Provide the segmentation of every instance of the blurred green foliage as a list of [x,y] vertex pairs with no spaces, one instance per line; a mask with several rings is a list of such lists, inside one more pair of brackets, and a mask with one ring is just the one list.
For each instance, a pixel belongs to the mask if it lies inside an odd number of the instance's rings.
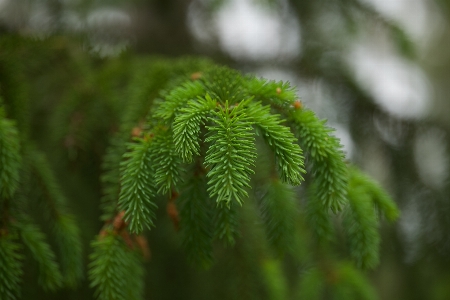
[[[450,292],[444,283],[448,275],[448,184],[438,189],[423,182],[413,149],[421,131],[438,128],[447,139],[450,124],[444,115],[448,107],[445,96],[436,100],[440,106],[425,120],[410,120],[391,115],[376,104],[373,95],[362,86],[351,71],[346,56],[353,43],[375,26],[388,36],[402,57],[421,64],[428,73],[437,98],[449,88],[445,81],[449,63],[446,38],[450,30],[442,26],[441,40],[429,55],[438,60],[438,64],[426,60],[400,25],[379,12],[365,1],[352,0],[304,1],[254,1],[287,18],[286,5],[300,26],[302,38],[301,54],[289,62],[275,58],[260,62],[234,58],[216,43],[208,45],[195,39],[188,27],[188,11],[196,4],[207,22],[230,1],[134,1],[130,13],[133,21],[115,34],[85,25],[74,31],[63,22],[66,12],[76,12],[85,19],[104,4],[126,10],[131,7],[122,1],[71,2],[43,1],[38,4],[48,8],[56,26],[45,32],[28,22],[36,8],[27,1],[16,1],[20,17],[0,24],[0,132],[1,252],[0,272],[6,287],[0,291],[2,299],[21,291],[23,299],[35,299],[37,291],[48,290],[42,297],[46,299],[103,297],[109,299],[116,289],[125,300],[145,294],[145,299],[361,299],[445,299]],[[259,140],[255,159],[256,174],[251,176],[250,189],[242,207],[232,203],[229,215],[209,204],[205,177],[184,178],[183,184],[164,177],[179,153],[207,153],[204,145],[174,152],[162,135],[159,148],[149,156],[159,167],[155,202],[160,208],[150,205],[155,217],[146,220],[156,227],[143,236],[113,233],[120,220],[116,204],[120,193],[125,200],[127,193],[118,183],[132,160],[122,161],[122,155],[145,145],[145,135],[155,125],[151,116],[156,106],[155,116],[181,125],[182,118],[170,114],[180,108],[187,112],[196,105],[184,106],[179,99],[195,97],[206,88],[214,99],[221,96],[221,87],[225,86],[241,97],[243,92],[228,84],[202,78],[212,62],[204,59],[167,59],[181,54],[197,54],[237,69],[254,71],[259,67],[281,67],[296,74],[306,82],[320,81],[335,97],[336,119],[347,125],[357,153],[351,160],[374,175],[369,162],[388,161],[384,184],[402,209],[416,208],[418,218],[409,222],[419,222],[423,228],[410,238],[401,227],[378,226],[380,216],[393,221],[399,213],[382,189],[359,170],[350,168],[348,196],[329,201],[322,185],[348,186],[332,179],[335,174],[328,174],[329,159],[341,160],[343,154],[326,148],[339,149],[339,141],[328,131],[313,132],[324,124],[307,107],[275,118],[285,103],[295,106],[296,92],[285,83],[245,79],[241,83],[257,101],[269,100],[275,111],[260,108],[255,118],[271,123],[258,129],[269,134],[267,147]],[[268,161],[283,171],[282,161],[270,156],[270,147],[279,147],[276,136],[285,130],[277,127],[283,118],[291,118],[293,134],[307,124],[310,132],[297,136],[307,160],[305,182],[301,188],[292,188],[274,179]],[[108,49],[123,40],[131,46],[125,52],[121,46],[111,58],[97,49],[99,43]],[[185,169],[190,174],[203,173],[201,161]],[[335,211],[344,206],[343,212],[334,215],[323,209],[324,203]],[[329,138],[324,149],[309,141]],[[227,239],[233,247],[210,241],[218,237]],[[330,29],[323,21],[332,16],[338,22]],[[115,268],[110,282],[101,282],[100,278]],[[185,192],[175,199],[170,192],[174,186]],[[141,137],[143,142],[128,145],[133,134]],[[374,268],[381,257],[380,267],[368,273],[357,268]],[[234,226],[215,230],[214,226],[226,222]],[[319,176],[324,180],[309,185],[312,176]],[[385,133],[380,130],[376,120],[385,122]],[[209,165],[214,168],[216,158],[210,154]],[[105,269],[108,259],[117,264]],[[145,286],[140,285],[143,273],[145,265]],[[435,1],[444,9],[448,1]],[[219,129],[223,123],[206,124]],[[96,240],[89,246],[97,234],[106,238]],[[133,222],[133,212],[124,217]],[[341,177],[348,169],[340,166]],[[194,266],[210,267],[206,272]],[[202,126],[196,134],[205,134]],[[136,252],[128,251],[132,244]]]

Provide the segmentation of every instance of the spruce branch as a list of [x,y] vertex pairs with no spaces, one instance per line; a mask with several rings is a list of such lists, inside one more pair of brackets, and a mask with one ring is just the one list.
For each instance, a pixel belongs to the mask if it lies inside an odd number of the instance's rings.
[[205,94],[204,87],[199,81],[189,81],[184,83],[180,86],[175,88],[165,95],[164,99],[161,103],[157,108],[154,115],[165,120],[170,120],[175,117],[180,109],[185,106],[188,101],[197,99]]
[[317,268],[311,268],[303,274],[299,285],[296,293],[298,299],[303,299],[318,300],[322,299],[325,291],[325,286],[326,288],[324,274]]
[[281,255],[290,249],[295,238],[295,219],[298,213],[295,203],[296,199],[296,195],[291,187],[277,180],[271,180],[267,185],[266,191],[260,201],[260,205],[262,213],[262,217],[264,221],[264,225],[268,241],[278,255]]
[[[16,50],[10,47],[12,44],[16,43],[16,38],[12,35],[2,35],[0,42],[0,47],[3,51],[0,54],[0,88],[1,92],[0,101],[0,107],[4,103],[7,117],[15,120],[17,128],[21,136],[25,136],[30,130],[30,104],[28,92],[29,88],[28,82],[23,73],[23,57],[21,56],[22,52]],[[1,96],[3,96],[5,101],[2,100]]]
[[369,300],[374,300],[378,299],[376,291],[374,289],[361,271],[355,268],[351,263],[345,262],[339,262],[335,267],[336,278],[337,277],[336,281],[332,287],[333,299],[340,300],[354,299]]
[[165,85],[169,77],[170,71],[164,63],[159,63],[152,61],[149,64],[146,60],[145,62],[134,66],[137,70],[132,78],[128,92],[130,100],[125,103],[121,103],[123,112],[120,118],[120,126],[119,131],[114,134],[110,140],[110,145],[107,149],[102,165],[104,172],[101,177],[103,188],[102,206],[104,213],[101,219],[106,220],[113,218],[117,207],[117,201],[120,193],[121,165],[123,156],[127,151],[127,145],[130,140],[130,134],[135,126],[146,117],[153,102],[148,100],[156,96]]
[[104,237],[99,237],[92,244],[93,252],[90,256],[89,273],[90,284],[95,290],[95,297],[100,300],[137,300],[142,299],[143,287],[142,281],[143,279],[143,271],[140,260],[135,252],[128,248],[120,237],[109,232]]
[[379,261],[379,249],[380,237],[377,230],[377,226],[378,224],[372,202],[369,196],[365,193],[363,189],[359,187],[351,186],[348,192],[349,205],[347,210],[345,211],[343,224],[348,237],[348,243],[351,257],[353,258],[359,268],[369,269],[375,267]]
[[268,295],[268,299],[273,300],[283,300],[289,298],[288,288],[288,284],[285,276],[282,269],[281,261],[273,259],[265,259],[262,263],[262,271],[264,276],[265,282],[267,285]]
[[349,169],[350,179],[349,185],[354,186],[363,187],[366,193],[370,196],[375,207],[381,215],[384,215],[388,221],[393,221],[397,219],[399,215],[399,211],[395,203],[391,198],[381,187],[381,186],[368,176],[356,168],[351,166]]
[[105,221],[113,218],[117,206],[117,202],[120,192],[120,178],[121,174],[120,169],[120,165],[123,154],[126,152],[126,145],[117,134],[111,140],[110,145],[107,149],[103,159],[102,168],[104,171],[100,178],[103,189],[103,195],[101,199],[101,206],[103,213],[101,220]]
[[215,229],[214,234],[214,238],[222,240],[228,245],[233,246],[236,241],[236,237],[239,235],[238,226],[239,225],[238,220],[239,216],[236,208],[237,204],[232,202],[228,206],[223,202],[218,202],[214,212],[214,227]]
[[226,67],[220,66],[215,66],[208,69],[200,79],[203,84],[205,88],[206,93],[219,102],[223,104],[228,101],[230,105],[238,103],[244,99],[248,98],[243,81],[242,75],[237,71]]
[[83,248],[80,235],[79,228],[73,215],[69,214],[61,214],[54,224],[53,233],[60,260],[61,274],[62,272],[64,286],[75,289],[83,277]]
[[308,189],[307,193],[308,197],[308,200],[306,204],[306,215],[308,224],[315,234],[319,242],[323,243],[332,240],[334,232],[334,229],[330,219],[329,210],[326,206],[325,208],[320,198],[318,198],[318,188],[316,184],[312,184]]
[[[0,299],[15,299],[19,295],[22,272],[22,250],[27,250],[38,267],[37,281],[46,290],[76,286],[83,275],[83,260],[79,226],[69,212],[66,196],[73,185],[66,184],[67,191],[62,189],[52,167],[53,163],[29,141],[38,138],[40,147],[49,148],[41,133],[48,128],[58,141],[67,136],[73,137],[77,148],[94,150],[82,151],[72,176],[86,194],[97,187],[86,174],[96,175],[99,156],[105,152],[104,137],[111,133],[110,146],[103,157],[101,184],[103,189],[102,203],[104,226],[92,246],[88,275],[97,299],[142,299],[144,286],[142,256],[150,255],[145,237],[135,235],[155,225],[157,194],[170,195],[167,210],[175,226],[180,225],[180,238],[189,260],[204,267],[212,265],[215,238],[237,247],[225,254],[233,256],[220,271],[223,278],[231,270],[230,289],[244,299],[285,299],[290,297],[291,275],[299,266],[285,266],[278,258],[287,250],[297,264],[314,264],[312,271],[302,275],[300,298],[309,299],[329,297],[336,299],[373,299],[373,294],[354,263],[336,263],[334,243],[328,243],[335,231],[329,214],[344,209],[342,227],[347,238],[350,255],[359,267],[372,268],[377,264],[379,243],[377,211],[391,221],[398,217],[398,209],[382,188],[364,174],[346,165],[339,140],[332,135],[332,130],[311,111],[303,108],[294,89],[288,83],[265,80],[196,58],[173,61],[164,59],[132,59],[128,56],[101,60],[79,56],[72,62],[72,52],[63,39],[50,43],[51,51],[44,50],[46,59],[63,61],[65,78],[75,83],[74,88],[57,87],[50,76],[36,82],[27,80],[20,57],[28,58],[22,38],[13,35],[11,39],[1,38],[1,45],[20,44],[19,51],[0,51],[0,93],[8,101],[5,106],[0,98]],[[43,121],[42,116],[52,118],[46,105],[34,105],[38,115],[28,115],[26,89],[31,81],[32,90],[39,89],[38,94],[30,93],[30,99],[48,98],[53,110],[54,122],[40,123],[30,131],[30,121]],[[45,233],[25,216],[30,202],[36,199],[42,204],[36,214],[42,214],[51,231]],[[313,244],[319,255],[299,254],[310,246],[311,231],[323,244]],[[301,213],[297,206],[299,195],[305,196],[305,214],[310,226],[304,226]],[[53,96],[43,97],[41,83],[57,88]],[[39,57],[31,59],[32,73],[43,69]],[[302,183],[307,168],[312,182],[298,188],[291,187]],[[257,187],[250,197],[252,201],[245,201],[254,182]],[[60,147],[53,147],[56,154]]]
[[21,220],[21,222],[17,224],[18,231],[25,247],[30,251],[31,255],[38,265],[39,269],[38,283],[46,290],[55,290],[62,286],[63,280],[58,264],[57,264],[55,255],[46,240],[44,233],[34,224],[27,220]]
[[[348,190],[348,170],[339,140],[331,134],[332,130],[312,112],[303,108],[289,83],[269,81],[251,76],[243,76],[237,71],[210,65],[189,77],[188,67],[180,64],[170,70],[158,65],[151,74],[163,73],[165,78],[157,84],[147,82],[152,78],[139,79],[141,90],[136,89],[132,98],[137,107],[127,109],[122,120],[121,128],[108,151],[104,164],[107,171],[102,180],[105,184],[109,211],[113,215],[119,209],[120,228],[108,225],[94,245],[89,277],[100,299],[115,297],[122,300],[131,292],[124,287],[114,285],[118,278],[113,278],[111,271],[123,276],[129,272],[125,265],[131,265],[130,256],[132,245],[123,234],[125,225],[133,233],[140,233],[154,224],[156,206],[154,199],[156,194],[180,195],[175,202],[175,198],[169,199],[168,212],[176,224],[180,215],[180,235],[189,260],[205,267],[212,265],[212,241],[216,238],[234,246],[240,229],[241,206],[248,193],[257,155],[256,142],[266,142],[261,149],[263,155],[271,155],[273,173],[277,172],[281,181],[266,174],[261,181],[268,182],[264,195],[258,195],[264,223],[260,230],[265,229],[267,240],[278,255],[295,247],[296,217],[296,194],[290,185],[298,185],[304,180],[305,166],[304,149],[313,181],[307,187],[306,217],[311,228],[324,246],[332,238],[334,230],[329,213],[341,210],[347,204],[344,225],[348,235],[356,236],[351,255],[362,265],[372,265],[367,253],[376,248],[370,237],[377,224],[360,218],[367,210],[363,206],[367,199],[376,202],[391,215],[395,215],[385,198],[375,187],[359,177],[359,182],[366,185],[362,198]],[[274,278],[282,273],[279,267],[269,263],[264,270],[258,268],[258,277],[267,276],[272,298],[283,298],[286,294],[286,286]],[[328,275],[318,271],[319,276],[313,276],[318,286],[327,286]],[[131,133],[135,138],[133,143],[127,143]],[[109,276],[109,282],[101,281],[102,276]],[[365,193],[380,199],[364,198]],[[113,205],[119,193],[118,208]],[[184,167],[191,171],[191,176],[185,174]],[[363,231],[369,232],[369,238],[361,235]],[[320,297],[320,291],[310,295]],[[255,132],[262,138],[255,140]],[[361,227],[361,231],[353,230],[357,226]],[[120,163],[120,173],[116,169]]]
[[181,167],[181,160],[176,151],[174,146],[172,133],[170,129],[162,128],[156,132],[151,146],[149,149],[149,159],[152,161],[154,173],[154,184],[158,190],[158,193],[167,194],[176,189],[181,181],[182,172]]
[[151,61],[151,63],[142,63],[136,66],[137,70],[134,74],[133,78],[131,81],[128,93],[130,98],[124,105],[124,112],[120,121],[120,135],[123,139],[123,135],[128,135],[132,128],[136,125],[138,121],[145,118],[153,104],[153,100],[165,86],[170,78],[171,69],[167,66],[165,62]]
[[180,233],[183,246],[187,254],[188,260],[205,268],[209,267],[213,263],[212,248],[213,222],[212,221],[212,205],[206,191],[206,178],[203,176],[194,175],[186,182],[185,187],[178,198],[180,210]]
[[365,174],[353,167],[350,167],[350,174],[348,192],[349,205],[345,211],[343,224],[348,237],[348,243],[351,257],[353,258],[357,266],[364,269],[370,269],[375,267],[379,261],[379,251],[380,237],[377,229],[378,225],[377,211],[384,214],[390,221],[398,217],[398,210],[395,204],[384,191]]
[[372,197],[373,202],[379,213],[384,215],[388,221],[392,222],[398,219],[400,212],[397,206],[390,196],[377,184],[370,179],[370,183],[372,183],[370,190],[369,190]]
[[318,268],[313,268],[309,270],[303,275],[298,288],[298,299],[305,299],[318,300],[323,299],[324,295],[331,295],[331,299],[341,300],[354,299],[373,300],[377,299],[376,293],[361,271],[357,269],[351,264],[347,262],[332,262],[330,261]]
[[26,156],[29,160],[31,171],[34,177],[38,182],[38,187],[42,190],[45,209],[45,214],[50,220],[54,220],[58,219],[59,215],[66,212],[67,208],[67,200],[61,190],[45,154],[40,151],[33,146],[26,149]]
[[45,155],[33,147],[27,150],[27,156],[29,159],[31,169],[39,183],[39,187],[42,189],[44,196],[44,212],[52,226],[52,232],[54,236],[58,252],[59,257],[61,261],[61,272],[63,276],[63,282],[66,287],[75,288],[82,276],[82,251],[81,240],[79,230],[74,218],[70,213],[67,213],[67,201],[60,189],[50,167]]
[[199,98],[194,100],[190,100],[187,104],[187,106],[179,110],[180,114],[174,119],[173,127],[174,141],[177,153],[181,156],[184,162],[192,162],[193,155],[200,155],[199,150],[200,149],[199,140],[200,127],[204,124],[208,114],[212,112],[216,107],[216,101],[211,98],[207,93],[205,98]]
[[344,161],[344,157],[339,140],[330,134],[333,130],[325,125],[326,121],[318,119],[313,112],[307,109],[299,108],[294,108],[290,113],[289,120],[292,123],[301,146],[306,152],[311,163],[311,170],[316,187],[317,197],[323,203],[324,207],[330,208],[335,213],[342,209],[343,205],[347,202],[346,198],[348,175],[347,167]]
[[3,107],[0,106],[0,197],[3,198],[8,199],[12,198],[19,185],[19,173],[21,166],[20,145],[18,129],[16,129],[15,122],[5,118],[5,113]]
[[270,114],[270,106],[263,106],[259,103],[252,103],[247,110],[256,127],[260,130],[261,134],[274,153],[278,170],[282,181],[294,185],[299,185],[303,179],[302,174],[305,173],[301,148],[297,145],[297,141],[293,134],[290,131],[288,127],[281,125],[282,121],[278,115]]
[[224,202],[228,207],[232,199],[242,206],[243,197],[248,197],[248,193],[245,189],[249,187],[250,178],[249,175],[255,172],[249,167],[254,166],[256,154],[255,141],[253,136],[252,123],[243,110],[245,104],[241,104],[230,108],[227,101],[224,108],[214,113],[214,117],[210,117],[209,120],[213,125],[207,126],[208,132],[208,136],[205,141],[210,144],[209,148],[206,154],[205,161],[206,166],[210,169],[207,175],[209,179],[208,184],[209,186],[208,191],[211,197],[217,197],[217,202]]
[[17,242],[17,240],[14,234],[4,232],[4,229],[1,229],[0,238],[0,299],[11,300],[19,299],[21,287],[22,276],[23,272],[22,267],[23,256],[20,254],[21,246]]
[[250,96],[254,97],[255,101],[260,101],[265,104],[269,104],[275,107],[283,109],[287,111],[290,107],[298,97],[294,88],[290,86],[289,82],[282,82],[270,81],[263,78],[257,78],[253,76],[246,76],[244,82],[246,88]]
[[154,211],[157,206],[152,200],[155,194],[154,179],[153,169],[151,164],[149,147],[150,149],[152,142],[150,136],[145,139],[136,138],[135,142],[128,145],[129,152],[124,154],[124,160],[121,164],[121,189],[119,199],[119,209],[125,211],[125,221],[129,222],[129,228],[132,233],[140,234],[146,228],[153,226],[153,221],[155,217]]

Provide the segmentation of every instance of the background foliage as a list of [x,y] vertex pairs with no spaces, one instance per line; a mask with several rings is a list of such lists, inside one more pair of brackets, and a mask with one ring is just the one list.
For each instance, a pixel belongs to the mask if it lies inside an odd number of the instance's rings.
[[[19,188],[25,193],[41,199],[48,199],[68,212],[51,225],[47,220],[52,216],[33,216],[39,227],[23,215],[23,228],[17,228],[21,241],[30,251],[26,257],[40,257],[38,261],[51,260],[55,255],[61,262],[61,274],[28,261],[18,257],[24,267],[23,299],[33,297],[38,289],[34,274],[48,274],[46,290],[73,285],[85,269],[67,273],[64,268],[82,259],[87,266],[90,242],[104,224],[98,219],[109,220],[114,214],[107,206],[119,191],[111,184],[121,173],[101,173],[102,166],[116,161],[117,157],[105,147],[110,143],[121,148],[121,143],[108,137],[129,134],[147,107],[135,99],[157,97],[157,87],[167,80],[167,61],[162,58],[147,59],[144,54],[175,56],[197,53],[238,69],[266,74],[294,74],[300,84],[300,97],[320,115],[347,130],[353,144],[351,160],[380,181],[395,199],[403,213],[397,226],[381,227],[381,266],[369,274],[376,293],[381,299],[445,299],[450,292],[446,283],[448,278],[448,157],[449,105],[446,78],[448,71],[448,1],[429,2],[428,6],[440,12],[436,30],[415,41],[402,27],[364,1],[351,0],[319,1],[254,1],[256,10],[263,9],[285,20],[279,34],[286,45],[292,37],[288,28],[298,26],[302,47],[280,55],[249,55],[232,52],[214,29],[215,20],[229,6],[229,1],[22,1],[2,1],[0,69],[1,97],[14,105],[6,108],[16,123],[17,131],[8,123],[0,124],[10,138],[9,147],[17,147],[18,140],[27,142],[22,150],[26,173],[41,178],[42,183]],[[190,267],[180,243],[198,245],[198,241],[180,240],[163,206],[155,211],[157,230],[152,230],[148,236],[152,257],[146,265],[145,297],[159,299],[230,297],[244,291],[256,298],[269,295],[271,299],[285,299],[286,292],[283,287],[292,287],[299,273],[303,278],[297,293],[311,300],[321,287],[323,272],[308,265],[310,249],[299,250],[300,264],[292,264],[289,258],[282,265],[270,257],[248,253],[266,253],[268,245],[260,242],[264,233],[251,229],[242,232],[235,248],[216,250],[216,264],[207,272]],[[427,77],[430,92],[428,108],[417,114],[394,112],[380,102],[372,88],[359,79],[347,57],[353,46],[369,36],[384,47],[380,51],[389,52],[410,64],[419,65]],[[338,262],[339,278],[344,278],[350,287],[367,285],[347,262]],[[85,280],[74,291],[66,289],[43,297],[58,299],[64,296],[75,299],[94,295]],[[377,222],[361,210],[343,213],[343,223],[358,219],[362,225]],[[64,250],[66,236],[81,236],[83,255],[77,247]],[[293,192],[274,183],[268,185],[267,195]],[[7,239],[1,247],[2,253],[10,253],[20,245]],[[293,226],[286,219],[283,223],[261,229],[273,233],[276,228]],[[375,187],[371,192],[381,208],[386,204]],[[355,171],[349,184],[369,181]],[[2,184],[2,197],[7,197],[15,183]],[[269,218],[270,204],[262,198],[263,218]],[[268,242],[282,248],[288,243],[280,236]],[[332,295],[345,297],[348,291],[343,284],[340,290],[329,291]],[[242,212],[250,221],[253,209],[245,204]],[[98,247],[109,244],[120,249],[115,240],[107,238]],[[367,253],[369,266],[377,263],[373,253]],[[198,24],[211,30],[202,36],[197,30]],[[194,190],[207,184],[200,181],[188,185]],[[55,252],[48,251],[40,241],[48,240]],[[187,199],[179,198],[179,206],[194,205]],[[198,263],[210,266],[211,259],[205,256]],[[268,290],[260,290],[257,282],[267,282]],[[149,77],[160,79],[144,89]],[[61,188],[44,189],[56,181]],[[348,198],[360,197],[356,188]],[[346,233],[358,238],[357,229]],[[59,256],[69,251],[74,255],[65,258]],[[29,207],[28,211],[40,211],[39,207]],[[181,214],[181,235],[185,228]],[[283,283],[283,273],[290,279]],[[308,103],[309,96],[317,101]],[[358,261],[358,254],[350,254]],[[141,286],[129,291],[140,291]]]

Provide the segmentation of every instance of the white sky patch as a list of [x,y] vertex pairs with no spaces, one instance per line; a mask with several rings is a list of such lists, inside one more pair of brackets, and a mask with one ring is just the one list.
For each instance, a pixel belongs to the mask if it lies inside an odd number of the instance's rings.
[[279,68],[267,67],[264,67],[254,70],[255,74],[262,77],[270,80],[288,82],[290,83],[290,86],[297,89],[297,95],[298,93],[298,83],[299,79],[297,75],[292,70],[288,69]]
[[35,3],[30,11],[30,15],[29,19],[28,24],[34,36],[42,37],[49,36],[55,27],[54,21],[55,23],[54,17],[48,9],[49,8],[41,3]]
[[10,0],[0,0],[0,10],[5,8],[9,1]]
[[85,23],[77,12],[73,10],[67,10],[62,13],[61,20],[66,30],[67,30],[71,32],[80,32],[84,29],[86,24]]
[[90,40],[91,46],[93,51],[104,57],[109,56],[114,56],[119,54],[124,50],[125,50],[129,43],[128,39],[129,37],[128,29],[131,24],[131,18],[127,13],[120,9],[105,7],[90,12],[86,19],[86,29]]
[[427,115],[429,111],[430,97],[431,93],[427,79],[422,70],[417,66],[393,54],[378,50],[376,45],[372,45],[368,44],[357,44],[349,54],[348,59],[349,65],[353,68],[356,78],[365,89],[373,96],[375,100],[383,109],[400,118],[421,118]]
[[28,19],[28,13],[29,7],[24,7],[24,3],[20,1],[6,0],[0,0],[0,21],[3,21],[8,27],[13,28],[19,28],[23,27],[26,23]]
[[401,208],[401,214],[400,218],[398,222],[400,234],[406,245],[404,249],[406,250],[405,261],[407,263],[411,263],[415,261],[420,253],[420,246],[419,239],[422,233],[423,225],[419,206],[417,201],[421,201],[416,197],[411,200],[406,206]]
[[193,1],[188,8],[187,15],[187,25],[190,30],[195,38],[204,44],[208,44],[213,42],[213,36],[215,31],[215,27],[210,23],[205,14],[201,9],[199,2]]
[[433,20],[436,16],[435,14],[431,15],[429,11],[429,7],[426,2],[432,2],[428,0],[424,1],[425,0],[360,0],[368,3],[384,15],[398,22],[415,41],[419,41],[428,36],[430,28],[430,23],[437,20]]
[[382,139],[389,144],[395,147],[401,146],[404,142],[405,137],[406,133],[406,128],[402,121],[394,117],[382,115],[375,114],[373,119],[375,127],[377,131]]
[[348,130],[342,126],[337,124],[326,124],[330,127],[335,129],[335,131],[331,133],[333,135],[339,139],[341,144],[343,147],[342,149],[345,155],[345,159],[351,160],[353,156],[354,148],[354,143]]
[[443,188],[447,182],[449,173],[448,167],[450,162],[447,153],[448,142],[445,137],[445,133],[437,129],[429,129],[429,130],[419,133],[416,138],[414,147],[415,161],[421,179],[427,186],[438,189]]
[[131,22],[130,17],[124,11],[120,9],[104,7],[93,11],[89,13],[86,20],[89,27],[96,28],[102,28],[106,31],[111,30],[111,28],[118,29],[114,27],[122,28],[128,26]]
[[219,10],[214,18],[220,44],[222,48],[238,59],[247,59],[251,60],[270,59],[278,58],[289,59],[295,58],[300,53],[300,30],[297,21],[288,14],[283,17],[280,12],[252,3],[252,0],[231,0]]

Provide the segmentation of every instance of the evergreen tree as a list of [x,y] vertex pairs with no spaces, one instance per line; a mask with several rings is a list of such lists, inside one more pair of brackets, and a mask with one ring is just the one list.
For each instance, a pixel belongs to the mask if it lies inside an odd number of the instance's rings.
[[[64,1],[0,0],[0,299],[437,299],[449,298],[448,229],[448,141],[449,132],[448,71],[448,1],[416,1],[427,11],[434,5],[440,13],[433,31],[415,41],[396,22],[370,5],[372,1],[350,0],[299,1],[249,0],[244,3],[280,23],[274,43],[280,42],[282,57],[239,56],[225,48],[220,35],[214,30],[223,9],[242,0]],[[390,113],[388,108],[380,106],[373,86],[364,86],[352,69],[352,50],[369,40],[377,47],[404,64],[423,66],[433,91],[431,113],[412,118]],[[355,150],[346,162],[340,141],[328,123],[347,129]],[[271,75],[264,70],[275,69],[295,75],[293,83],[266,80],[251,73]],[[386,192],[361,169],[373,175],[386,187],[402,210],[402,219],[394,225],[384,222],[397,220],[399,211]],[[326,105],[320,107],[308,91],[324,91]],[[287,53],[296,40],[302,40],[296,54]],[[301,82],[299,92],[292,87]]]
[[[282,299],[305,297],[315,299],[329,293],[334,298],[374,299],[376,295],[361,270],[374,268],[379,262],[379,215],[393,221],[399,216],[395,204],[377,184],[345,161],[340,143],[326,123],[305,107],[289,83],[271,81],[239,72],[204,59],[188,58],[173,60],[123,57],[115,60],[94,61],[86,55],[73,56],[69,40],[49,39],[36,42],[13,35],[1,38],[4,51],[1,57],[2,93],[0,129],[1,181],[1,299],[16,299],[20,294],[25,260],[34,260],[38,286],[51,292],[61,288],[76,288],[84,274],[81,239],[83,217],[75,221],[64,194],[71,189],[55,175],[54,163],[73,163],[77,177],[92,171],[81,168],[100,158],[103,167],[90,180],[100,180],[103,188],[101,205],[103,225],[91,244],[87,276],[96,299],[143,299],[145,287],[145,261],[150,258],[148,232],[158,231],[158,219],[164,218],[159,207],[165,207],[186,258],[195,267],[210,268],[227,257],[233,261],[228,267],[230,284],[219,287],[224,297]],[[30,42],[41,52],[39,61],[26,61],[42,67],[42,57],[49,59],[56,53],[65,56],[61,68],[77,66],[77,73],[66,75],[73,80],[85,79],[70,89],[61,92],[65,100],[52,103],[52,126],[44,128],[49,144],[64,142],[53,157],[46,154],[32,136],[33,108],[27,94],[16,93],[24,83],[19,78],[27,73],[13,67],[21,64],[18,49],[30,51]],[[87,187],[89,180],[84,180],[80,187]],[[283,265],[287,262],[293,265],[289,268]]]

